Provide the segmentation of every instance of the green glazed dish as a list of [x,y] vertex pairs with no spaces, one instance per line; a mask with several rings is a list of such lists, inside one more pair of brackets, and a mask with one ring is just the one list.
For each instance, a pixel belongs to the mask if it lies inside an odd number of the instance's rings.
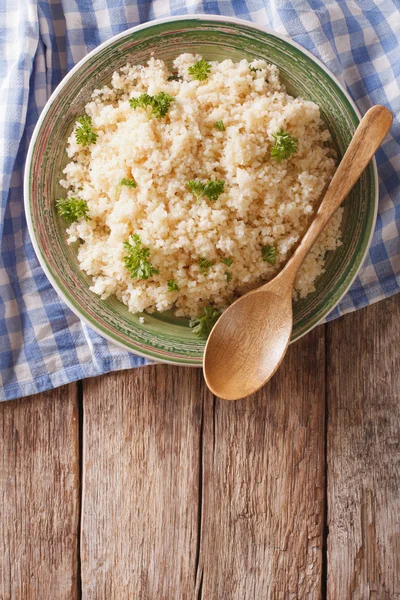
[[[79,269],[75,247],[66,244],[65,225],[55,210],[55,199],[64,194],[58,182],[67,160],[65,150],[67,139],[77,114],[81,114],[93,90],[109,83],[112,73],[127,63],[144,64],[152,55],[170,64],[174,58],[184,52],[201,53],[206,60],[233,60],[262,58],[278,66],[283,81],[291,94],[315,101],[320,106],[323,119],[331,132],[339,154],[343,154],[359,121],[359,113],[348,95],[324,66],[300,46],[276,33],[237,19],[209,16],[186,16],[160,20],[128,30],[98,47],[77,64],[56,89],[42,113],[34,132],[28,154],[25,176],[25,205],[29,230],[38,258],[48,278],[61,297],[78,316],[97,332],[125,349],[157,361],[184,365],[201,366],[205,342],[193,336],[186,320],[176,318],[170,313],[146,315],[144,324],[123,305],[114,298],[103,300],[89,290],[90,278]],[[328,256],[324,273],[318,278],[316,291],[294,305],[294,326],[292,342],[303,335],[324,319],[346,293],[362,264],[374,230],[378,200],[376,164],[373,160],[344,204],[345,210],[342,225],[342,246]]]

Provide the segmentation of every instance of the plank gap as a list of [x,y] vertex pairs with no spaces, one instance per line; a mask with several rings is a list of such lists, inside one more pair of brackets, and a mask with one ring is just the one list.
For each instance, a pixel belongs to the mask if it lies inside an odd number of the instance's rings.
[[81,546],[82,524],[82,514],[83,492],[83,382],[79,381],[77,384],[77,394],[78,416],[78,455],[79,475],[78,486],[79,504],[78,511],[77,534],[77,591],[79,600],[82,598],[82,569]]
[[202,568],[201,574],[199,586],[198,595],[198,600],[201,600],[202,598],[203,584],[204,576],[204,572]]
[[198,600],[201,600],[202,588],[203,570],[200,564],[201,541],[202,519],[202,507],[203,485],[203,453],[204,431],[204,403],[202,403],[201,416],[199,432],[199,450],[198,454],[199,458],[198,467],[198,496],[197,519],[197,541],[195,565],[195,588],[197,591]]
[[324,378],[325,384],[325,396],[324,400],[325,404],[324,419],[324,463],[323,467],[324,471],[324,500],[323,513],[322,536],[321,578],[321,599],[326,600],[327,596],[327,586],[328,564],[327,548],[329,531],[328,522],[328,471],[327,467],[328,463],[328,450],[327,446],[328,438],[328,377],[329,355],[329,347],[327,337],[327,326],[325,323],[324,328],[324,337],[325,357],[324,366],[325,374]]

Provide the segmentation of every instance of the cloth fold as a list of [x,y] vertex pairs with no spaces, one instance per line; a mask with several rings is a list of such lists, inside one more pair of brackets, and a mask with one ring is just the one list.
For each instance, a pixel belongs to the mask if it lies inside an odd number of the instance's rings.
[[119,349],[85,326],[60,300],[45,276],[36,258],[27,230],[23,204],[23,172],[26,153],[35,123],[50,94],[69,70],[91,50],[114,35],[135,25],[161,17],[190,14],[217,14],[245,19],[288,35],[323,61],[347,89],[363,114],[373,104],[385,104],[397,117],[391,131],[376,156],[380,181],[380,199],[378,221],[368,257],[350,291],[328,318],[332,319],[398,292],[400,288],[400,122],[400,13],[392,0],[350,0],[346,2],[330,0],[220,0],[216,1],[170,0],[96,0],[0,0],[0,400],[7,400],[38,392],[86,377],[147,364],[146,360]]

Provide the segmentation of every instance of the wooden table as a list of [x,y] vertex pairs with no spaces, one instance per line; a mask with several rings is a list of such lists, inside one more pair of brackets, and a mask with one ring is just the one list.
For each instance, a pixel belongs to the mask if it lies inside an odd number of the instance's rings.
[[1,404],[0,595],[1,600],[76,600],[173,600],[199,598],[205,600],[326,599],[398,599],[400,590],[400,295],[317,329],[291,347],[279,373],[261,392],[246,401],[228,403],[215,398],[205,389],[200,370],[158,366],[122,372],[70,385],[33,397]]

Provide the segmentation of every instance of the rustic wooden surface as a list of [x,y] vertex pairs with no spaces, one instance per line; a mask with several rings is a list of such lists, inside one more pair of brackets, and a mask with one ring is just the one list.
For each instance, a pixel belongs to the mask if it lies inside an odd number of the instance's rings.
[[331,324],[327,327],[328,432],[328,505],[329,509],[328,566],[328,587],[330,600],[343,598],[381,600],[400,599],[400,299],[396,297]]
[[214,398],[205,388],[198,370],[159,366],[113,374],[17,401],[0,404],[0,600],[77,600],[173,600],[199,598],[205,600],[400,599],[400,296],[320,327],[291,347],[279,373],[263,390],[246,401],[228,403]]
[[321,590],[322,556],[324,518],[324,431],[325,391],[324,356],[324,330],[319,328],[290,348],[279,373],[261,391],[246,401],[207,403],[204,409],[203,464],[203,489],[201,509],[201,540],[198,578],[202,579],[202,598],[256,599],[319,598]]
[[131,372],[112,374],[100,379],[93,379],[84,383],[84,409],[83,432],[85,442],[83,462],[85,487],[82,517],[82,590],[84,598],[96,600],[133,599],[171,599],[177,597],[188,598],[193,589],[196,567],[198,539],[198,497],[200,440],[203,399],[212,400],[202,384],[200,370],[177,368],[158,365],[138,370],[133,378]]
[[0,404],[0,600],[40,599],[45,600],[75,600],[78,596],[78,552],[80,487],[79,482],[78,411],[76,385],[72,384],[53,391],[16,401]]

